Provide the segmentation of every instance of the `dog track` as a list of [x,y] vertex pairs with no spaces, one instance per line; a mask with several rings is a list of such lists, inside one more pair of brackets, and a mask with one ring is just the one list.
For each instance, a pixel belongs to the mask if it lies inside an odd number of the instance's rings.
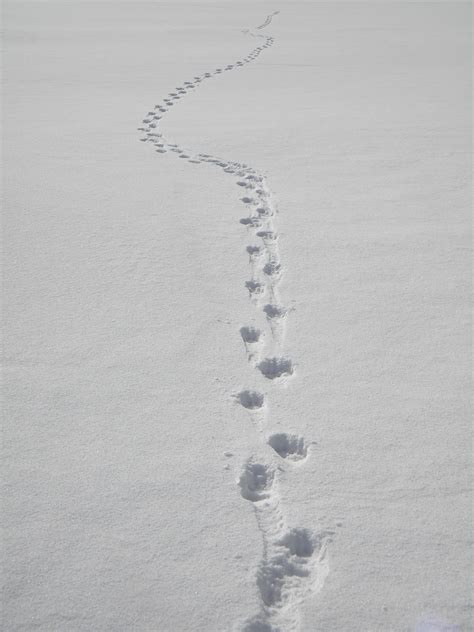
[[282,272],[282,266],[281,264],[274,261],[268,261],[263,268],[264,273],[268,276],[273,277],[280,277]]
[[263,296],[266,290],[266,286],[258,281],[251,280],[244,283],[249,292],[250,297],[255,298],[261,296]]
[[293,462],[301,462],[307,459],[308,453],[308,447],[303,437],[294,434],[280,433],[269,436],[268,443],[281,458]]
[[274,476],[274,470],[269,466],[250,459],[246,464],[244,469],[240,477],[239,483],[242,497],[253,502],[261,501],[270,497],[270,492],[273,484]]
[[251,326],[245,326],[240,329],[240,333],[243,341],[249,362],[254,361],[258,362],[260,354],[260,350],[264,337],[262,331],[258,328]]
[[263,252],[263,249],[259,246],[248,245],[246,249],[248,253],[251,260],[253,260],[261,256]]
[[237,396],[240,403],[244,408],[251,410],[255,410],[260,409],[264,406],[265,400],[264,394],[256,391],[250,390],[244,390]]
[[260,341],[262,334],[261,330],[257,328],[253,327],[242,327],[240,330],[241,335],[243,340],[246,344],[257,343]]
[[266,358],[259,363],[258,368],[265,377],[271,380],[279,378],[283,376],[293,375],[294,369],[292,362],[289,358],[275,357],[269,357],[271,358]]
[[261,220],[257,217],[248,217],[240,219],[240,223],[251,228],[259,228],[263,225],[262,224]]
[[259,630],[266,630],[286,632],[296,632],[300,626],[298,606],[308,594],[321,587],[328,572],[326,549],[333,533],[327,530],[316,532],[302,528],[288,527],[283,514],[278,486],[278,469],[264,460],[253,457],[245,463],[238,482],[242,498],[252,504],[258,527],[262,535],[264,546],[263,556],[257,571],[257,585],[261,600],[260,613],[245,622],[240,629],[255,632]]
[[[314,532],[301,528],[287,527],[279,491],[279,472],[289,464],[304,463],[310,453],[305,439],[299,435],[281,432],[264,437],[264,424],[268,411],[266,394],[256,387],[243,390],[234,396],[237,403],[246,410],[257,424],[258,438],[269,453],[270,459],[253,456],[246,461],[237,482],[243,500],[250,503],[253,508],[263,544],[263,553],[256,572],[256,584],[260,597],[260,611],[256,616],[237,624],[239,632],[297,632],[300,628],[298,606],[306,596],[321,589],[328,571],[327,547],[332,535],[329,531]],[[244,194],[240,199],[248,214],[239,221],[253,241],[260,241],[246,245],[251,275],[245,286],[257,310],[256,319],[261,325],[241,327],[240,333],[252,371],[258,370],[269,383],[277,384],[295,373],[292,360],[281,353],[288,311],[280,302],[279,287],[284,267],[281,260],[276,222],[277,208],[265,176],[244,162],[227,160],[208,153],[196,153],[166,139],[162,131],[162,124],[171,108],[209,81],[226,72],[240,71],[246,65],[253,62],[274,44],[274,38],[246,29],[244,33],[260,41],[246,56],[184,81],[170,92],[145,115],[138,130],[141,134],[139,141],[151,144],[156,153],[172,155],[193,164],[206,164],[218,168],[235,179],[235,184]],[[260,31],[267,27],[279,12],[275,10],[254,31]],[[266,295],[268,302],[261,308],[260,299]],[[266,357],[261,358],[262,349],[266,347]]]

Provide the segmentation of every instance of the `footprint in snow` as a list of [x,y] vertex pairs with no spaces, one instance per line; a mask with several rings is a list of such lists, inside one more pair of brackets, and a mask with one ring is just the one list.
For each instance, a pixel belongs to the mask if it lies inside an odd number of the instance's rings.
[[266,304],[263,309],[268,319],[276,320],[286,317],[288,310],[287,308],[278,305],[272,304]]
[[257,233],[257,236],[261,238],[265,244],[275,243],[278,239],[278,234],[273,231],[269,230],[265,230],[267,231],[261,231]]
[[303,461],[307,458],[308,452],[308,447],[303,437],[294,434],[280,433],[269,436],[268,443],[279,456],[283,459],[294,462]]
[[245,326],[240,329],[241,337],[245,343],[256,343],[260,340],[262,333],[260,329],[253,327]]
[[247,217],[239,220],[241,224],[252,228],[259,228],[263,225],[260,219],[256,217]]
[[239,480],[239,485],[241,490],[241,494],[243,498],[252,502],[258,502],[267,499],[270,495],[274,478],[274,470],[268,465],[260,463],[250,459],[246,464]]
[[264,250],[259,246],[258,246],[251,245],[247,246],[246,250],[249,255],[249,260],[251,261],[255,261],[264,254]]
[[294,369],[292,362],[289,358],[281,357],[269,357],[261,361],[258,366],[261,373],[268,379],[273,380],[281,377],[293,375]]
[[240,333],[245,346],[249,361],[254,360],[258,353],[259,344],[263,338],[261,330],[255,327],[246,326],[240,329]]
[[251,410],[256,410],[261,409],[264,405],[265,398],[263,394],[257,391],[249,390],[244,390],[238,394],[237,398],[240,404],[245,408]]
[[252,280],[246,282],[245,285],[249,292],[249,295],[254,297],[258,296],[262,296],[265,292],[265,285],[257,281]]
[[269,262],[264,266],[263,270],[266,275],[272,277],[276,277],[280,276],[282,271],[282,267],[280,263],[274,262]]

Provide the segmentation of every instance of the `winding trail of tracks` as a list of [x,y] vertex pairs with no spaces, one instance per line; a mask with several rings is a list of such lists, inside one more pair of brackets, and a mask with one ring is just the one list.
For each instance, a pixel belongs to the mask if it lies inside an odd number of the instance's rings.
[[[235,395],[235,400],[247,410],[258,432],[256,451],[243,465],[238,484],[242,498],[253,506],[258,528],[262,535],[263,553],[258,565],[256,582],[260,597],[260,610],[253,619],[237,623],[235,629],[247,632],[295,632],[300,629],[299,605],[308,595],[321,589],[328,571],[327,547],[333,533],[329,530],[314,532],[308,529],[288,527],[283,510],[279,490],[279,473],[287,468],[301,466],[309,456],[311,445],[302,437],[288,432],[266,436],[265,429],[269,411],[268,394],[250,387]],[[237,70],[254,61],[275,43],[273,37],[246,30],[247,35],[262,40],[244,58],[183,82],[147,113],[139,129],[142,133],[140,140],[149,144],[160,154],[173,153],[180,158],[194,164],[206,163],[218,167],[231,176],[241,191],[241,200],[247,212],[240,222],[248,240],[246,247],[249,263],[249,280],[244,284],[255,307],[255,322],[241,327],[240,333],[252,371],[259,371],[273,388],[278,388],[282,383],[295,377],[294,363],[283,352],[284,339],[289,310],[281,301],[279,286],[284,270],[280,252],[276,226],[277,208],[265,176],[246,164],[203,153],[194,153],[166,139],[161,130],[166,113],[188,94],[220,74]],[[273,12],[255,30],[260,31],[267,27],[278,12]]]

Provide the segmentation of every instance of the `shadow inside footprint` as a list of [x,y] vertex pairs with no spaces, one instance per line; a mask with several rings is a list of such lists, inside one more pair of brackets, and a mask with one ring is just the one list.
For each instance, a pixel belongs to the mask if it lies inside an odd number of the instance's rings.
[[259,218],[255,217],[248,217],[240,219],[240,223],[247,226],[255,228],[258,228],[262,226],[262,223]]
[[254,410],[262,408],[264,404],[264,395],[260,392],[249,390],[245,390],[238,394],[237,398],[242,406],[250,410]]
[[268,304],[264,306],[263,310],[269,319],[280,319],[285,317],[287,313],[287,309],[283,307],[272,304]]
[[275,628],[270,624],[267,623],[256,617],[246,622],[243,627],[242,632],[275,632]]
[[293,461],[300,461],[306,459],[308,452],[308,448],[303,437],[297,435],[284,433],[279,433],[269,436],[268,443],[281,458]]
[[274,470],[269,466],[249,459],[240,477],[239,482],[242,497],[253,502],[263,500],[269,497],[273,483],[274,477]]
[[265,290],[265,285],[257,281],[250,280],[252,281],[246,281],[245,286],[248,290],[250,295],[257,296],[264,294]]
[[261,247],[257,246],[249,245],[246,249],[247,253],[251,256],[249,257],[254,259],[262,255],[264,251]]
[[270,230],[265,230],[267,231],[261,231],[257,232],[257,236],[261,238],[266,243],[276,242],[278,240],[278,236],[275,232]]
[[320,544],[315,538],[314,534],[307,529],[297,528],[293,528],[282,537],[279,543],[287,548],[291,555],[308,558],[312,556],[316,548],[319,548]]
[[278,276],[281,274],[282,268],[280,263],[274,262],[268,262],[264,267],[263,269],[264,273],[268,276]]
[[293,374],[294,370],[292,362],[289,358],[279,357],[274,357],[270,358],[266,358],[259,363],[258,368],[265,377],[272,380],[284,376]]
[[242,338],[245,343],[256,343],[260,340],[261,332],[258,328],[245,326],[240,329],[240,331]]
[[274,556],[262,564],[258,572],[257,583],[262,599],[266,606],[272,606],[288,600],[287,583],[294,584],[293,578],[305,578],[309,576],[309,570],[302,565],[294,561],[287,555],[283,553]]

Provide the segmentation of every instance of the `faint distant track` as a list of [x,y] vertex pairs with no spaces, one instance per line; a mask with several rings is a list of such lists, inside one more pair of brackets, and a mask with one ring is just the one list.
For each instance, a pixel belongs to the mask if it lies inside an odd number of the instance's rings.
[[273,18],[273,16],[277,15],[281,12],[278,11],[276,11],[269,15],[268,15],[264,23],[259,26],[255,27],[258,29],[262,29],[269,25],[271,22]]
[[[251,619],[237,624],[237,629],[246,632],[297,632],[300,628],[298,606],[306,596],[321,589],[328,571],[327,546],[331,539],[332,532],[326,529],[316,533],[306,529],[288,527],[284,516],[279,489],[279,472],[284,469],[301,465],[309,455],[310,447],[303,437],[288,433],[281,433],[265,437],[265,419],[268,412],[267,395],[256,387],[241,390],[234,398],[247,411],[257,430],[258,450],[268,453],[262,458],[252,455],[242,466],[239,482],[241,497],[252,504],[263,543],[263,554],[257,569],[256,582],[260,597],[260,612]],[[276,230],[277,209],[264,175],[245,163],[227,160],[207,153],[194,153],[166,139],[161,131],[162,121],[171,107],[208,80],[220,74],[241,68],[257,59],[262,52],[273,45],[275,38],[246,31],[252,37],[261,38],[265,42],[250,51],[248,55],[232,63],[194,77],[178,86],[148,112],[139,128],[143,135],[139,140],[151,144],[159,154],[174,154],[179,158],[195,164],[206,163],[216,166],[232,176],[241,193],[241,200],[248,214],[239,221],[251,243],[247,243],[250,279],[244,285],[250,299],[255,306],[256,322],[240,327],[240,333],[254,381],[263,379],[269,384],[281,384],[294,376],[294,363],[282,353],[287,318],[290,310],[280,302],[279,286],[284,270],[279,248],[279,236]],[[277,11],[268,16],[256,30],[261,30],[270,24]]]

